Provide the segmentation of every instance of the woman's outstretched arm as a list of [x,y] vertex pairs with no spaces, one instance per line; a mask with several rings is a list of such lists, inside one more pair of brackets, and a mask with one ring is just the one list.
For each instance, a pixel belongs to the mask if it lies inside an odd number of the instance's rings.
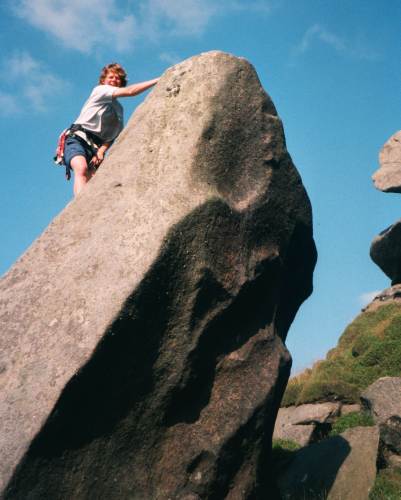
[[128,97],[137,95],[143,92],[153,86],[158,82],[159,78],[156,78],[151,80],[143,82],[130,85],[126,87],[115,88],[117,89],[113,93],[113,97],[117,98],[120,97]]

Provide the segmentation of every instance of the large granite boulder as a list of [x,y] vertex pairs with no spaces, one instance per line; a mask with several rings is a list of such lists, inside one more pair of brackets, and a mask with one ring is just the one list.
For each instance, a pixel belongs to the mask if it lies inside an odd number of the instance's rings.
[[375,237],[371,244],[370,255],[372,259],[391,280],[393,285],[401,283],[401,219]]
[[401,454],[401,377],[382,377],[369,386],[361,395],[361,399],[365,407],[370,410],[375,421],[379,425],[381,441],[392,451]]
[[286,469],[279,478],[279,487],[283,500],[299,500],[324,498],[328,500],[367,500],[376,477],[376,464],[378,452],[379,434],[377,427],[354,427],[341,434],[310,445],[298,451]]
[[94,498],[173,499],[266,497],[266,474],[274,423],[292,361],[283,341],[299,307],[312,291],[312,275],[317,256],[312,235],[311,207],[305,189],[287,151],[282,125],[271,100],[262,88],[253,67],[246,61],[218,51],[199,55],[169,69],[131,119],[104,164],[79,197],[71,202],[0,282],[1,360],[0,448],[2,452],[0,475],[6,498]]
[[398,131],[385,143],[379,155],[379,159],[380,167],[374,174],[372,177],[376,188],[385,192],[392,192],[401,193],[401,131]]

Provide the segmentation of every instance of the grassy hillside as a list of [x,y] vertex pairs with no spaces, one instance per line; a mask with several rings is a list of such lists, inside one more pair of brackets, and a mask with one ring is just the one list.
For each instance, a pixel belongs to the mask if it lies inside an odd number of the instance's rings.
[[358,316],[346,329],[342,335],[337,346],[329,352],[325,360],[317,363],[311,368],[290,380],[282,402],[282,406],[287,406],[319,401],[340,400],[344,402],[359,402],[359,393],[381,376],[401,376],[401,306],[399,302],[393,303],[369,309]]

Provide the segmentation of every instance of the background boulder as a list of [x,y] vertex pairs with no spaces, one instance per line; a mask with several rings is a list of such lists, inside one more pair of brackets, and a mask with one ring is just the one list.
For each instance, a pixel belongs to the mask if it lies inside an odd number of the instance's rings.
[[391,280],[393,285],[401,283],[401,219],[375,237],[371,244],[370,253],[371,258]]
[[310,445],[298,451],[288,467],[279,479],[279,486],[283,500],[298,500],[310,498],[324,498],[328,500],[366,500],[373,486],[376,476],[376,464],[379,440],[379,434],[376,427],[355,427],[346,431],[340,435]]
[[295,442],[302,446],[308,444],[325,433],[330,427],[330,425],[339,414],[341,405],[337,403],[326,402],[328,403],[307,404],[298,406],[293,406],[279,409],[272,438],[277,439],[290,440]]
[[380,167],[374,174],[372,177],[376,188],[385,192],[392,192],[401,193],[401,131],[398,131],[385,143],[379,155],[379,159]]
[[382,377],[369,386],[361,395],[361,399],[366,407],[370,410],[374,419],[379,426],[381,439],[386,446],[397,453],[401,455],[401,377]]
[[275,418],[290,370],[291,360],[283,341],[299,307],[312,291],[312,275],[317,255],[312,236],[311,207],[300,178],[287,151],[282,125],[271,100],[262,88],[253,67],[246,61],[218,51],[196,56],[168,70],[123,131],[100,170],[77,199],[69,205],[0,282],[3,364],[0,414],[2,459],[0,469],[3,487],[8,485],[5,497],[54,498],[244,498],[265,491],[267,467]]

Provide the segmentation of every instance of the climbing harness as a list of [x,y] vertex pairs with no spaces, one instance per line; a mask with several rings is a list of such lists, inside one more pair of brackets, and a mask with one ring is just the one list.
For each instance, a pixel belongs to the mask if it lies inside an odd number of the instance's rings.
[[65,167],[65,175],[67,180],[70,180],[71,176],[71,167],[65,163],[64,156],[65,140],[66,142],[67,137],[72,136],[76,137],[78,140],[83,141],[92,148],[95,156],[97,150],[102,144],[102,140],[94,134],[89,131],[85,129],[79,124],[72,124],[68,129],[63,130],[58,139],[55,155],[53,159],[56,165]]

